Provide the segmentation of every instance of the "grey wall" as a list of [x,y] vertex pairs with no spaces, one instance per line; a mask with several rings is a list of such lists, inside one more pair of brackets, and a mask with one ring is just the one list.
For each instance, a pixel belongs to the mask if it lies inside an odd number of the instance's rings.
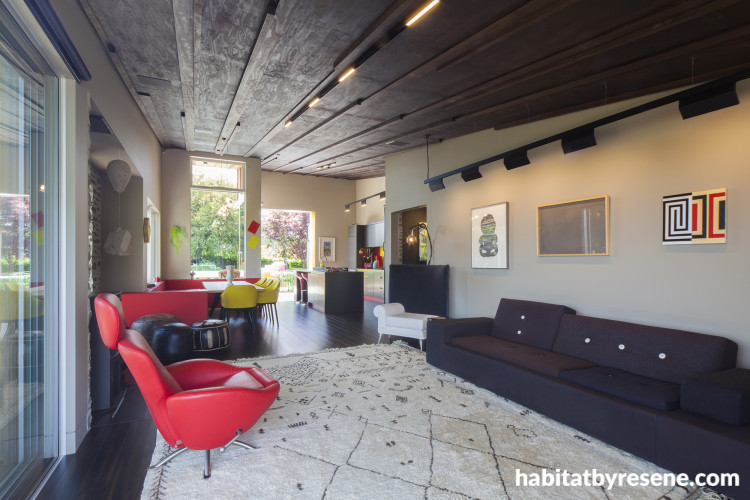
[[[387,222],[392,212],[426,203],[427,217],[435,248],[433,263],[451,265],[450,313],[452,317],[492,316],[501,297],[519,298],[567,304],[582,314],[727,336],[740,344],[739,365],[750,368],[750,340],[745,313],[750,270],[750,224],[750,183],[748,127],[750,120],[750,80],[738,83],[741,105],[688,120],[681,120],[676,103],[596,130],[598,146],[564,156],[558,142],[529,152],[532,165],[507,172],[500,162],[481,168],[484,178],[465,184],[458,175],[445,180],[446,189],[432,194],[424,183],[424,149],[388,157],[386,166]],[[600,195],[610,195],[610,256],[600,257],[538,257],[536,253],[536,206]],[[623,108],[619,105],[578,113],[502,131],[489,130],[430,146],[431,175],[450,170],[567,129]],[[720,245],[662,246],[662,196],[722,187],[728,189],[727,244]],[[509,201],[509,270],[482,270],[470,268],[470,208]]]
[[144,217],[142,211],[144,184],[143,178],[132,176],[126,188],[119,197],[120,205],[118,209],[118,194],[106,178],[102,185],[102,236],[101,243],[103,247],[109,233],[116,230],[120,226],[130,232],[133,238],[130,247],[130,254],[125,256],[112,255],[101,249],[101,269],[102,273],[101,286],[103,291],[112,292],[142,292],[145,288],[142,274],[146,265],[143,250],[144,246],[142,226]]

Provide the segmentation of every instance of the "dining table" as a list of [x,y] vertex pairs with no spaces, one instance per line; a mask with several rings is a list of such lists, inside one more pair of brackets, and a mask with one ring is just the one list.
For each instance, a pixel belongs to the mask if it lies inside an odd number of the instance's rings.
[[259,292],[265,289],[258,285],[244,281],[234,281],[230,283],[222,280],[223,281],[202,281],[203,286],[208,292],[208,293],[213,295],[213,299],[209,314],[210,318],[213,314],[215,309],[219,302],[221,294],[229,285],[248,286],[254,286]]

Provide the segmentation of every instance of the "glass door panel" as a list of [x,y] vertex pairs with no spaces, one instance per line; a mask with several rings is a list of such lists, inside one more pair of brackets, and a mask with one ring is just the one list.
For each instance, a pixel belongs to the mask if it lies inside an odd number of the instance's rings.
[[3,7],[0,11],[0,497],[14,497],[34,486],[58,453],[58,413],[57,274],[58,161],[57,157],[58,129],[58,83]]

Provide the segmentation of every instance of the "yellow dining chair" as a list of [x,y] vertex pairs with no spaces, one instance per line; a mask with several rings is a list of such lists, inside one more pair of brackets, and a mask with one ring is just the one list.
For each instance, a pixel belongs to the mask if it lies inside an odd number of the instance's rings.
[[261,313],[263,314],[265,310],[268,310],[268,315],[273,323],[275,318],[275,323],[278,324],[278,316],[276,304],[277,303],[280,289],[280,281],[274,278],[265,290],[259,292],[257,301],[259,306],[261,307]]
[[266,277],[262,277],[255,283],[254,284],[265,288],[270,278]]
[[233,310],[241,310],[245,316],[252,324],[253,330],[257,316],[258,292],[254,286],[238,285],[229,285],[221,295],[222,311],[222,319],[227,320],[229,312]]

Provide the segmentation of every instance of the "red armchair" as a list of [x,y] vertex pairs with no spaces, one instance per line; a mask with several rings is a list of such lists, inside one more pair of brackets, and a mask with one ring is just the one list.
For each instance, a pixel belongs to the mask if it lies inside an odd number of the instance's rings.
[[133,376],[147,404],[159,432],[176,451],[149,468],[160,467],[186,450],[205,450],[205,479],[211,476],[210,450],[216,448],[223,452],[232,443],[249,449],[254,447],[238,440],[239,436],[253,426],[274,401],[279,391],[279,383],[257,368],[240,368],[220,361],[207,359],[187,360],[164,367],[156,357],[147,342],[138,332],[126,329],[121,303],[115,295],[103,293],[94,300],[100,333],[106,346],[118,350]]

